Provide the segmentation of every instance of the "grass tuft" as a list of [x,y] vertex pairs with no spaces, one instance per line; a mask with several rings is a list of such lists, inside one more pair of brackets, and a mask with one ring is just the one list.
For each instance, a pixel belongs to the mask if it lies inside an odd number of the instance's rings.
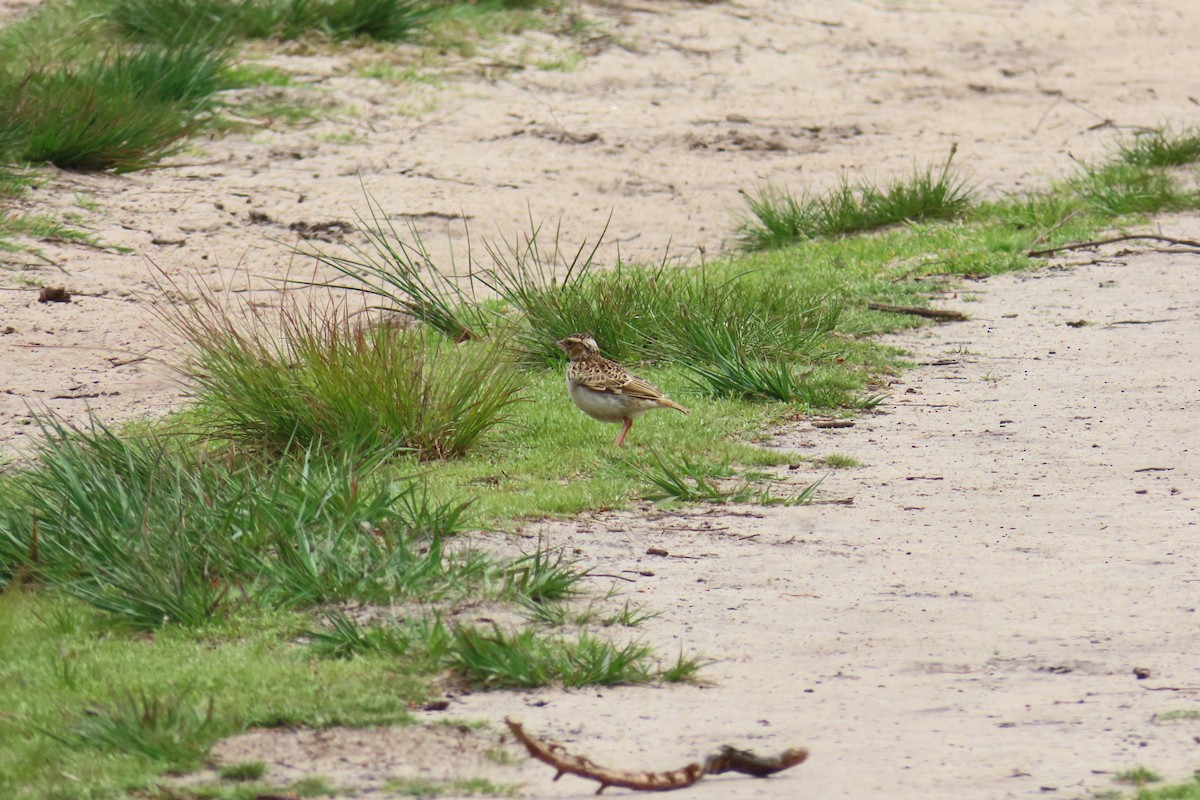
[[209,731],[213,721],[213,699],[197,705],[188,691],[152,695],[146,691],[114,690],[111,701],[86,710],[68,738],[68,746],[75,748],[100,748],[162,762],[171,769],[180,770],[194,769],[200,765],[211,738]]
[[1162,168],[1186,165],[1200,160],[1200,130],[1188,127],[1176,130],[1168,126],[1140,132],[1118,143],[1117,154],[1119,160],[1133,166],[1147,168]]
[[438,617],[402,626],[371,625],[363,626],[338,609],[328,609],[323,612],[328,628],[317,631],[306,631],[310,648],[321,657],[346,659],[371,655],[402,657],[415,649],[434,659],[440,658],[449,641],[449,633]]
[[197,303],[163,309],[160,317],[190,344],[191,354],[178,368],[191,380],[211,434],[275,449],[320,446],[351,452],[411,452],[423,459],[454,458],[477,446],[494,428],[505,423],[521,392],[519,376],[505,356],[502,338],[454,345],[422,328],[406,328],[383,321],[372,324],[329,294],[326,304],[300,301],[293,292],[279,292],[279,306],[269,311],[247,304],[231,309],[212,292],[203,292]]
[[260,779],[266,774],[266,765],[260,761],[241,762],[224,766],[219,769],[218,774],[221,779],[238,782],[255,781]]
[[1159,774],[1143,766],[1139,766],[1117,773],[1114,777],[1115,782],[1142,787],[1150,783],[1160,782],[1162,778]]
[[541,547],[540,542],[537,550],[512,562],[508,571],[508,590],[517,597],[519,601],[527,603],[543,603],[559,601],[573,597],[581,593],[580,583],[589,577],[589,571],[579,569],[576,560],[567,558],[561,549],[556,551]]
[[223,88],[221,75],[230,62],[227,50],[191,44],[172,48],[151,45],[101,56],[30,69],[22,74],[0,74],[0,142],[7,142],[7,157],[15,162],[50,163],[63,169],[128,171],[146,168],[174,152],[182,139],[199,130],[218,90]]
[[0,520],[0,578],[31,577],[62,586],[77,597],[137,628],[156,628],[169,623],[193,628],[224,618],[242,604],[290,608],[343,600],[380,601],[416,594],[434,599],[485,586],[498,568],[479,554],[446,555],[441,538],[460,529],[459,504],[440,505],[442,519],[422,500],[423,490],[413,481],[371,481],[369,464],[361,467],[349,458],[328,458],[312,450],[267,467],[253,459],[239,462],[232,454],[198,454],[169,439],[121,437],[98,423],[80,432],[55,421],[43,422],[46,438],[34,465],[10,482]]
[[456,343],[481,338],[497,321],[475,304],[472,294],[461,287],[459,277],[453,267],[447,276],[434,262],[417,231],[410,223],[407,237],[398,230],[395,222],[371,195],[367,194],[368,214],[359,218],[359,230],[370,243],[366,249],[351,245],[351,257],[317,251],[303,253],[338,272],[347,282],[331,285],[363,293],[389,304],[381,308],[424,323]]
[[752,216],[740,225],[739,237],[742,248],[751,251],[775,249],[809,239],[847,235],[881,228],[899,223],[955,218],[962,215],[970,208],[972,193],[965,180],[951,169],[956,149],[955,145],[940,170],[930,167],[882,186],[866,180],[851,184],[845,177],[837,188],[822,194],[805,194],[798,198],[784,190],[768,186],[753,194],[742,193]]
[[427,22],[430,12],[426,4],[412,0],[115,0],[106,15],[125,36],[167,44],[192,41],[226,42],[236,39],[296,39],[311,33],[317,33],[338,41],[356,38],[369,38],[381,41],[395,41],[411,38]]
[[642,497],[657,502],[668,501],[688,503],[698,502],[723,503],[751,503],[763,505],[800,505],[810,502],[823,479],[816,481],[795,496],[786,498],[774,496],[769,488],[760,488],[746,478],[727,486],[734,473],[728,466],[718,466],[692,463],[686,456],[676,460],[668,460],[656,451],[653,454],[655,464],[651,469],[629,462],[625,466],[649,485],[651,490]]
[[489,633],[469,626],[455,629],[449,663],[458,674],[471,683],[492,688],[535,688],[557,682],[568,688],[589,685],[606,685],[650,682],[656,677],[650,664],[652,652],[647,646],[633,642],[621,647],[583,631],[574,639],[547,637],[530,628],[508,634],[495,624]]
[[685,654],[681,649],[675,661],[660,672],[658,677],[663,681],[669,683],[697,683],[700,669],[713,662],[705,660],[702,656],[697,655],[691,656]]
[[1079,174],[1070,182],[1070,186],[1086,204],[1105,215],[1116,216],[1174,211],[1194,207],[1197,201],[1195,193],[1180,189],[1165,172],[1119,162],[1100,166],[1081,165]]

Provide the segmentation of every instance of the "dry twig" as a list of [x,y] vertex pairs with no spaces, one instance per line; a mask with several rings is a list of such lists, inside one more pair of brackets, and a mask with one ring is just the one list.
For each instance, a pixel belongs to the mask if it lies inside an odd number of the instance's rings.
[[700,763],[694,762],[679,769],[659,772],[617,770],[598,765],[586,757],[568,753],[562,744],[528,735],[519,719],[506,718],[505,722],[516,739],[524,745],[531,756],[557,769],[554,781],[567,773],[600,782],[597,795],[607,787],[614,786],[641,791],[667,791],[691,786],[706,775],[734,772],[760,777],[766,777],[804,762],[808,755],[808,750],[800,748],[789,749],[774,757],[761,757],[726,745]]
[[896,306],[873,302],[869,302],[868,309],[891,313],[915,315],[931,319],[947,321],[966,321],[968,318],[966,314],[957,311],[931,308],[926,307]]
[[1161,242],[1172,245],[1192,248],[1200,250],[1200,241],[1180,239],[1154,234],[1131,234],[1099,240],[1077,242],[1046,249],[1029,251],[1026,255],[1032,258],[1048,256],[1060,252],[1096,247],[1103,245],[1127,241],[1144,240]]

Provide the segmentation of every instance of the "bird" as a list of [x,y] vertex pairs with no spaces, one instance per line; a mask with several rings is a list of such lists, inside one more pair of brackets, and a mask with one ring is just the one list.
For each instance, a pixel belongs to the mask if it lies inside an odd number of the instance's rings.
[[648,411],[657,408],[670,408],[690,415],[688,409],[664,396],[658,388],[633,374],[619,364],[603,356],[593,336],[589,333],[576,333],[557,341],[556,345],[568,354],[569,362],[566,372],[566,380],[569,394],[576,406],[589,416],[602,422],[622,423],[622,428],[614,443],[615,448],[622,447],[635,418]]

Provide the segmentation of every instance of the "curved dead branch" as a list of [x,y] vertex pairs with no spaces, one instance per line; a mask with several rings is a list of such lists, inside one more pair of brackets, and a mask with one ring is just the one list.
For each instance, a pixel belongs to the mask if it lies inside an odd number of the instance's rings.
[[965,321],[969,319],[967,315],[961,312],[953,310],[913,306],[897,306],[874,302],[868,302],[868,309],[890,313],[914,315],[930,319],[945,321]]
[[804,762],[809,752],[802,748],[788,749],[774,757],[762,757],[727,745],[705,759],[703,764],[694,762],[679,769],[659,772],[617,770],[598,765],[587,757],[568,753],[562,744],[528,735],[520,721],[512,718],[505,718],[505,722],[515,738],[524,745],[531,756],[557,769],[554,781],[567,773],[599,782],[598,795],[607,787],[613,786],[641,791],[668,791],[693,785],[706,775],[734,772],[760,777],[766,777]]
[[1076,242],[1046,249],[1029,251],[1025,254],[1030,258],[1045,257],[1060,252],[1081,249],[1086,249],[1108,244],[1130,241],[1143,240],[1161,242],[1174,246],[1200,249],[1200,242],[1193,240],[1176,238],[1153,234],[1132,234],[1097,240]]

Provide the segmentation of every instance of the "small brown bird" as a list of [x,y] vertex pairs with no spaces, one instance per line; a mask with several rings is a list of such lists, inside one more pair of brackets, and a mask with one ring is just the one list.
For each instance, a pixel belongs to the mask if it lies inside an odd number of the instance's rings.
[[665,397],[659,389],[631,373],[620,365],[602,356],[595,340],[590,333],[577,333],[555,343],[568,354],[570,361],[565,375],[570,396],[576,405],[588,415],[602,422],[622,423],[623,427],[615,442],[615,447],[622,447],[634,419],[647,411],[657,408],[671,408],[686,414],[690,413],[687,409]]

